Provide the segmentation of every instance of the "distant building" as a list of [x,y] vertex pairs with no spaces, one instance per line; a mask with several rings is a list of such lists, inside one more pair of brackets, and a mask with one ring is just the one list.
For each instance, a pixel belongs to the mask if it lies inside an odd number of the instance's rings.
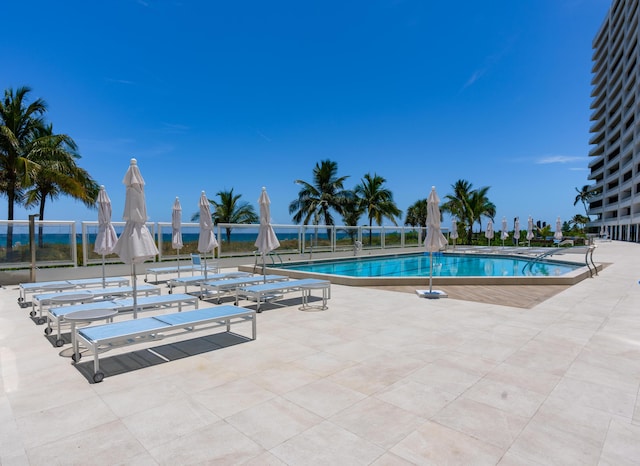
[[589,153],[591,160],[589,164],[591,187],[597,193],[590,199],[588,211],[592,219],[590,226],[600,229],[604,224],[611,239],[640,242],[640,51],[639,0],[613,0],[604,22],[593,40],[592,94],[590,138],[589,143],[593,146]]

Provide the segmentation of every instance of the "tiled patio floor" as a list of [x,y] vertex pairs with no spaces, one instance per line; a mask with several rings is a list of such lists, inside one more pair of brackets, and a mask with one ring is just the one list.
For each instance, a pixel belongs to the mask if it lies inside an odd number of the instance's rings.
[[[100,384],[89,383],[83,373],[71,364],[68,348],[55,348],[17,302],[17,285],[0,289],[0,461],[1,465],[104,464],[402,465],[407,464],[570,465],[621,465],[640,464],[640,285],[640,244],[609,242],[599,244],[594,260],[610,263],[598,276],[561,291],[531,308],[474,302],[452,298],[428,301],[410,293],[333,285],[328,311],[300,312],[298,296],[286,301],[284,307],[270,305],[258,317],[258,340],[235,344],[228,336],[215,334],[180,344],[168,339],[149,346],[165,348],[173,361],[157,364],[141,346],[104,356],[107,378]],[[237,332],[249,336],[249,324],[238,325]]]

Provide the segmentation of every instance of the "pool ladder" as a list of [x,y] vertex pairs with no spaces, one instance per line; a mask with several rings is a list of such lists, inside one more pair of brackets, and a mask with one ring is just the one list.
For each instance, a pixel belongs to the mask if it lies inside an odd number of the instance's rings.
[[[271,264],[275,265],[277,261],[281,266],[283,263],[282,258],[278,254],[274,253],[270,253],[265,256],[265,265],[267,262],[266,257],[269,257],[271,260]],[[262,267],[262,260],[261,262],[262,255],[258,251],[254,251],[255,259],[253,270],[254,275],[258,267]]]
[[[571,248],[553,248],[548,251],[543,252],[530,261],[525,264],[522,270],[523,275],[528,267],[531,272],[534,265],[541,260],[546,257],[551,256],[555,254],[562,254],[568,251],[566,250]],[[588,268],[590,273],[590,277],[593,277],[593,274],[598,275],[597,268],[593,260],[593,255],[596,245],[589,245],[585,253],[585,264]]]

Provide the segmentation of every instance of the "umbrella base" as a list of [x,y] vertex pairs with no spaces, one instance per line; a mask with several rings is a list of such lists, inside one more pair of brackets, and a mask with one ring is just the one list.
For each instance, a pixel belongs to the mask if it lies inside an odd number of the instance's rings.
[[449,296],[448,295],[447,293],[441,290],[416,290],[416,294],[420,297],[431,299],[445,298]]

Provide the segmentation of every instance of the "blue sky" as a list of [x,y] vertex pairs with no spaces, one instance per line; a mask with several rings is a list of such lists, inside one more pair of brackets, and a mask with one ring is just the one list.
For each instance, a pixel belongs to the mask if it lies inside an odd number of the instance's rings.
[[[27,5],[11,1],[3,6],[3,30],[0,89],[31,86],[33,98],[44,98],[55,132],[70,134],[79,145],[82,165],[107,190],[113,202],[114,220],[121,220],[125,189],[121,182],[131,157],[136,157],[145,181],[149,221],[169,221],[175,196],[180,197],[185,218],[196,212],[202,189],[211,199],[218,191],[232,189],[256,207],[262,185],[269,189],[274,223],[292,223],[287,207],[300,190],[294,179],[312,180],[313,165],[326,158],[338,162],[338,175],[349,176],[345,187],[353,188],[367,172],[384,177],[402,214],[418,199],[426,198],[433,185],[443,199],[457,179],[468,179],[474,187],[491,186],[488,195],[497,207],[496,219],[531,216],[550,223],[585,211],[581,205],[573,206],[577,188],[588,185],[591,43],[610,6],[610,0],[460,0],[456,2],[402,0],[236,1],[115,0],[108,2],[77,0],[58,2],[35,0]],[[45,217],[50,220],[95,220],[98,213],[63,197],[47,206]],[[0,200],[0,218],[7,218],[6,197]],[[16,220],[38,211],[16,210]]]

